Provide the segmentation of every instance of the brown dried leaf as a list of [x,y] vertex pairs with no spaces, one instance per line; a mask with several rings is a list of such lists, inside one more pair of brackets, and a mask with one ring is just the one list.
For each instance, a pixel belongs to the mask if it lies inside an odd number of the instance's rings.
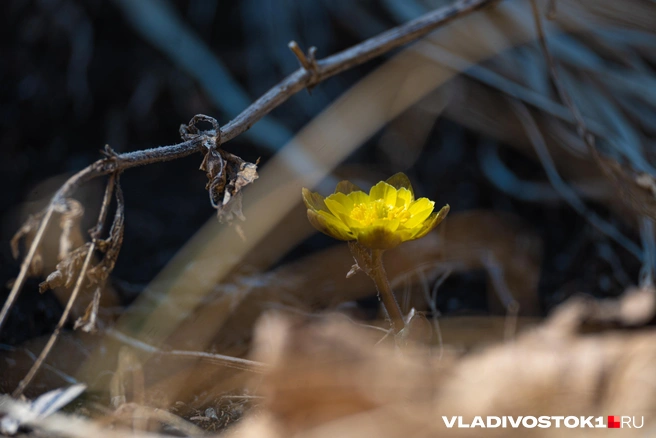
[[101,297],[102,295],[100,286],[95,289],[92,301],[88,305],[83,316],[77,319],[75,323],[74,328],[76,330],[80,328],[87,333],[92,333],[96,331],[97,318],[100,302]]
[[[95,247],[98,252],[104,253],[102,260],[92,268],[87,270],[85,276],[87,284],[83,285],[88,288],[95,288],[93,297],[87,306],[84,315],[76,320],[75,329],[81,327],[86,332],[95,332],[103,285],[114,267],[123,241],[124,223],[124,205],[122,191],[117,179],[115,184],[117,207],[109,236],[106,240],[95,239]],[[65,209],[62,213],[62,218],[60,222],[62,229],[62,236],[60,240],[60,255],[62,259],[56,266],[55,270],[39,285],[39,289],[42,293],[50,289],[60,288],[71,289],[79,276],[86,257],[91,247],[91,242],[85,243],[71,251],[66,248],[76,240],[78,234],[81,241],[80,220],[83,209],[77,201],[67,200]]]
[[90,243],[87,243],[82,246],[77,248],[68,254],[62,261],[57,264],[55,271],[48,275],[48,277],[39,286],[39,291],[42,293],[50,289],[61,287],[69,288],[73,286],[78,276],[91,245]]
[[[529,416],[550,415],[603,416],[612,411],[625,411],[644,416],[644,429],[625,429],[622,436],[643,436],[655,427],[656,397],[651,389],[656,382],[653,363],[656,359],[655,334],[653,330],[637,331],[613,331],[595,334],[562,336],[560,328],[549,324],[523,334],[514,342],[495,345],[461,357],[446,354],[440,359],[427,348],[407,347],[400,353],[393,343],[376,345],[370,334],[340,319],[304,322],[266,316],[257,325],[254,344],[255,356],[271,365],[270,371],[254,383],[264,399],[256,414],[249,414],[228,436],[241,437],[349,437],[372,436],[391,438],[408,436],[473,437],[482,436],[480,429],[447,428],[441,416],[460,416],[469,424],[475,416]],[[548,429],[502,428],[484,430],[486,437],[548,437],[581,436],[582,429],[569,430],[552,426]]]
[[417,359],[424,351],[410,348],[404,349],[404,354],[396,354],[390,345],[376,345],[381,333],[354,329],[350,323],[339,317],[325,319],[318,323],[287,319],[268,314],[261,319],[255,330],[254,358],[269,364],[271,369],[259,386],[260,394],[265,397],[264,409],[285,423],[286,436],[350,415],[368,411],[397,399],[422,399],[428,402],[432,389],[426,383],[435,381],[437,368],[432,367],[438,364],[426,356]]
[[231,222],[236,217],[245,221],[242,211],[241,196],[241,189],[251,183],[258,178],[257,167],[258,162],[254,163],[247,162],[237,156],[212,146],[207,151],[200,168],[207,173],[208,181],[206,188],[209,193],[211,204],[217,211],[218,218],[222,222]]
[[564,333],[571,333],[579,329],[582,324],[604,324],[615,323],[625,326],[641,326],[651,321],[656,315],[656,289],[650,285],[630,288],[619,298],[603,299],[593,299],[581,297],[573,298],[558,308],[550,319],[552,327],[560,327],[560,331]]
[[55,211],[61,214],[60,223],[61,232],[59,242],[59,260],[63,260],[76,248],[82,245],[84,242],[83,234],[81,228],[81,222],[84,210],[81,204],[75,199],[69,198],[56,207]]
[[[54,206],[54,212],[60,215],[60,220],[59,222],[61,230],[59,239],[58,260],[62,261],[76,248],[82,245],[84,241],[80,225],[84,210],[81,204],[76,199],[68,198],[61,203]],[[25,222],[12,238],[10,244],[13,257],[18,259],[20,255],[20,243],[24,238],[26,247],[30,247],[40,226],[42,220],[46,213],[46,209],[34,215],[30,215]],[[35,277],[43,274],[43,255],[42,248],[38,247],[35,253],[29,268],[28,275]]]

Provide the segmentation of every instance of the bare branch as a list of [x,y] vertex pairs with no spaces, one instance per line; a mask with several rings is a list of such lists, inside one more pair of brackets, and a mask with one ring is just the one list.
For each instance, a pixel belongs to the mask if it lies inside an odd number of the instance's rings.
[[444,7],[428,13],[414,20],[392,29],[341,52],[321,60],[316,60],[316,75],[302,68],[293,73],[262,96],[233,120],[221,129],[223,144],[247,130],[256,122],[285,101],[294,94],[307,87],[311,87],[328,78],[344,71],[362,64],[372,59],[424,36],[439,27],[457,18],[468,14],[494,3],[499,0],[459,0],[452,5]]
[[302,67],[306,70],[310,71],[316,69],[316,61],[313,65],[300,47],[295,41],[291,41],[288,46],[293,53],[297,58]]

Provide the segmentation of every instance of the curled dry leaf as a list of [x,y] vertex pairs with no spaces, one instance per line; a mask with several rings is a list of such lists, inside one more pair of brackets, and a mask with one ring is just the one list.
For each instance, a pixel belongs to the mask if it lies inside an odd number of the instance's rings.
[[[201,114],[193,117],[187,125],[181,125],[180,134],[183,140],[187,141],[203,135],[206,140],[204,141],[205,155],[199,170],[205,171],[208,179],[206,190],[208,190],[211,203],[216,210],[219,221],[223,223],[231,223],[235,217],[246,220],[242,212],[241,189],[251,183],[258,178],[257,169],[258,162],[254,163],[247,162],[241,158],[220,148],[221,132],[217,119]],[[196,124],[200,122],[208,123],[213,127],[209,130],[201,131]]]
[[217,211],[218,218],[222,222],[231,222],[236,217],[245,221],[242,211],[241,189],[251,183],[258,178],[257,169],[257,163],[249,163],[237,156],[215,147],[210,147],[206,153],[200,169],[206,172],[208,179],[207,187],[212,205]]
[[88,333],[96,331],[97,318],[102,292],[102,290],[100,286],[95,289],[92,301],[88,305],[83,316],[77,319],[74,325],[74,329],[77,330],[79,328]]
[[77,248],[71,252],[61,261],[56,265],[56,269],[39,285],[39,291],[42,293],[48,290],[60,287],[71,288],[75,282],[90,248],[91,244],[87,243],[82,246]]

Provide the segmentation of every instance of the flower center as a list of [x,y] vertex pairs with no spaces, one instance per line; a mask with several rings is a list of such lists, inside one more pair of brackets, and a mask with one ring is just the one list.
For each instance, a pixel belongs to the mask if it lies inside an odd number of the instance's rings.
[[353,208],[350,214],[350,218],[359,222],[364,226],[368,226],[380,219],[387,220],[397,219],[404,223],[409,218],[409,214],[404,207],[395,207],[385,203],[382,199],[371,202],[356,204]]

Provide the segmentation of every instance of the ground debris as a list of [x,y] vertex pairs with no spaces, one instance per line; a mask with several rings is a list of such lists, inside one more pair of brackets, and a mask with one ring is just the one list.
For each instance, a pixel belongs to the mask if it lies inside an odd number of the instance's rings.
[[[387,437],[416,436],[465,437],[480,436],[481,430],[449,427],[442,417],[461,417],[470,423],[475,416],[587,416],[604,417],[617,411],[644,418],[644,428],[623,431],[623,436],[645,436],[646,430],[655,430],[656,396],[650,389],[656,385],[656,331],[652,328],[636,331],[610,330],[593,334],[581,334],[578,327],[560,323],[564,314],[581,317],[579,303],[566,303],[558,316],[510,342],[497,344],[461,357],[445,354],[440,358],[429,348],[413,346],[400,350],[392,344],[374,344],[369,333],[338,319],[306,323],[268,315],[259,323],[255,343],[255,357],[272,364],[272,371],[258,384],[264,399],[258,415],[247,416],[234,430],[230,437],[315,437],[332,436],[349,437],[370,436]],[[487,437],[533,437],[588,436],[585,429],[550,428],[539,429],[517,428],[492,428],[484,431]]]

